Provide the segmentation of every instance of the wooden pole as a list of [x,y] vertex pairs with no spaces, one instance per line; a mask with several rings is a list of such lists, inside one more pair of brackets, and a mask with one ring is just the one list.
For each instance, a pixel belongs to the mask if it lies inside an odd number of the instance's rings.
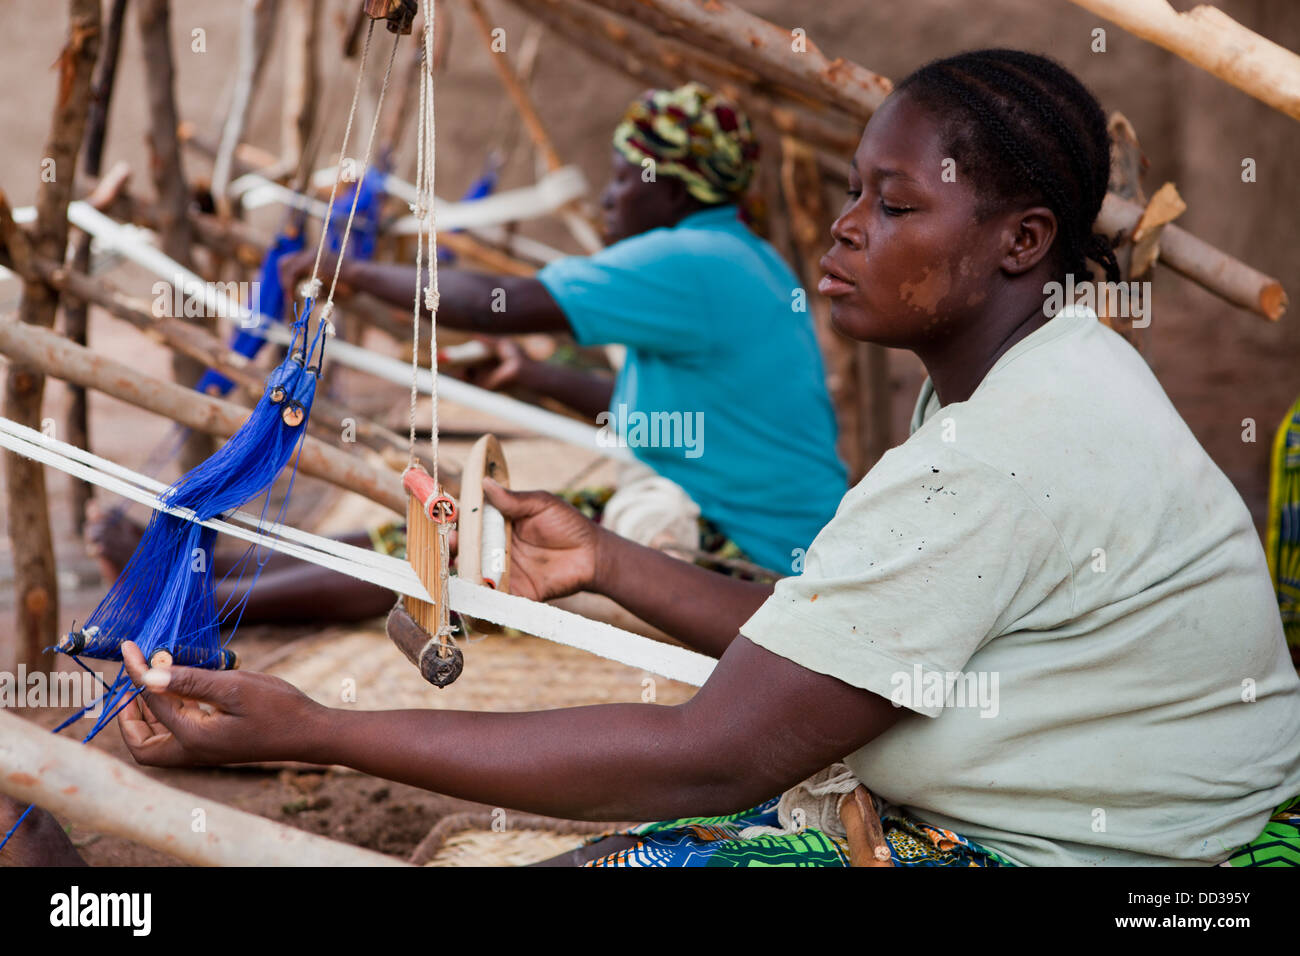
[[[24,804],[33,803],[63,819],[96,832],[117,835],[197,866],[403,866],[404,862],[360,847],[334,841],[164,785],[103,751],[45,731],[18,716],[0,711],[0,791]],[[196,810],[202,811],[203,828],[195,828]]]
[[291,0],[291,7],[287,12],[285,68],[285,92],[282,112],[281,155],[285,168],[294,169],[294,181],[303,182],[310,173],[308,144],[316,123],[316,105],[321,89],[318,52],[320,28],[320,4],[314,0]]
[[111,5],[104,29],[103,45],[92,84],[85,149],[84,168],[88,176],[97,177],[102,167],[102,157],[106,136],[107,124],[120,54],[120,48],[127,4],[127,0],[111,0]]
[[[1237,306],[1275,321],[1285,312],[1287,297],[1280,282],[1252,268],[1173,224],[1164,227],[1160,240],[1160,260],[1174,270]],[[1097,230],[1108,235],[1128,238],[1141,219],[1145,207],[1108,192],[1096,223]]]
[[655,35],[636,22],[606,12],[580,0],[508,0],[556,34],[600,62],[650,87],[670,88],[692,79],[704,80],[718,92],[739,104],[754,120],[767,124],[780,134],[790,136],[839,156],[849,156],[855,150],[862,124],[855,118],[825,116],[805,102],[793,103],[786,92],[769,86],[761,90],[764,81],[756,74],[708,56],[683,43]]
[[1300,56],[1241,25],[1215,6],[1200,4],[1185,12],[1176,11],[1166,0],[1069,0],[1074,4],[1117,24],[1126,30],[1169,51],[1293,118],[1300,119]]
[[[101,0],[70,0],[68,37],[58,62],[60,80],[51,129],[43,153],[47,175],[43,176],[37,195],[37,221],[30,239],[30,254],[63,261],[68,238],[67,207],[74,185],[77,160],[88,115],[90,85],[101,39]],[[58,640],[58,592],[44,469],[38,464],[11,454],[4,455],[9,533],[13,561],[16,622],[12,637],[13,663],[34,671],[47,669],[50,661],[42,651]],[[45,378],[39,368],[20,361],[11,362],[5,377],[3,416],[27,426],[40,430]],[[58,292],[36,279],[24,281],[18,323],[10,323],[20,335],[41,332],[51,336],[58,304]],[[6,224],[4,229],[9,247],[26,244],[17,229]]]
[[855,790],[841,797],[839,812],[849,845],[851,867],[892,867],[892,856],[870,793],[860,784]]
[[[529,94],[507,59],[507,53],[494,51],[493,29],[480,0],[463,0],[488,51],[488,55],[503,87],[516,108],[531,139],[541,155],[549,172],[560,170],[564,165],[554,144],[542,123]],[[603,245],[595,228],[581,212],[576,202],[571,202],[561,209],[561,216],[570,232],[587,253],[597,252]]]
[[[103,150],[106,139],[107,123],[117,71],[127,0],[112,0],[104,30],[104,39],[92,82],[84,152],[84,171],[89,178],[96,179],[101,175]],[[63,440],[90,451],[87,396],[85,390],[72,385],[69,389],[69,404],[66,412]],[[71,341],[85,345],[88,337],[88,308],[81,300],[66,300],[63,309],[63,325],[65,333]],[[85,508],[93,493],[93,486],[73,479],[69,484],[69,502],[74,531],[79,536],[84,532]],[[77,232],[71,257],[73,268],[85,273],[89,271],[91,236]]]
[[212,174],[211,190],[219,212],[224,217],[232,213],[227,191],[230,180],[234,152],[242,137],[247,121],[253,93],[264,66],[279,9],[279,0],[243,0],[243,11],[234,89],[230,106],[225,120]]
[[[178,116],[174,93],[174,70],[171,41],[169,0],[136,0],[138,26],[141,39],[150,119],[149,141],[152,174],[158,197],[158,222],[162,248],[165,254],[188,268],[193,268],[192,253],[193,234],[187,213],[189,201],[187,184],[183,173],[178,135]],[[206,435],[195,433],[186,442],[180,453],[181,471],[188,471],[212,455],[215,446]],[[181,385],[194,385],[205,370],[200,365],[181,355],[173,358],[173,377]],[[216,331],[215,319],[197,320],[212,332]]]
[[862,415],[864,403],[859,401],[859,386],[854,343],[836,332],[831,324],[829,300],[810,292],[821,274],[820,259],[830,245],[830,224],[833,217],[826,204],[819,169],[811,148],[786,136],[782,141],[781,185],[790,217],[792,235],[804,284],[807,306],[812,312],[814,326],[826,368],[827,385],[836,414],[839,434],[838,450],[854,482],[863,474],[865,422]]
[[[236,404],[208,396],[179,385],[150,378],[125,365],[74,344],[51,330],[30,327],[11,319],[0,319],[0,354],[40,372],[83,385],[206,434],[229,438],[248,418],[248,410]],[[405,513],[406,497],[399,473],[367,464],[360,459],[309,436],[303,441],[299,470],[384,505],[399,514]],[[51,645],[57,637],[56,633],[41,647]]]
[[803,92],[815,102],[824,102],[841,109],[865,122],[894,88],[890,80],[850,61],[827,59],[809,37],[796,34],[721,0],[588,0],[586,1],[647,25],[656,32],[702,48],[751,69],[769,81]]

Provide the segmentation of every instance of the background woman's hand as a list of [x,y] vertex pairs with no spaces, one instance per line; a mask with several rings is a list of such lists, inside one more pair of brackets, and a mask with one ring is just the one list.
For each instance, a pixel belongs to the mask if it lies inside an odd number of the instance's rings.
[[499,390],[513,386],[531,387],[530,373],[537,363],[527,355],[523,348],[513,339],[501,337],[482,337],[475,339],[488,348],[490,354],[485,358],[463,369],[464,379],[471,384],[490,390]]
[[[278,268],[281,285],[286,295],[291,299],[296,299],[299,284],[310,277],[315,260],[316,250],[312,247],[287,255],[280,260]],[[319,274],[326,288],[334,273],[337,257],[332,253],[326,251],[322,256]]]
[[543,491],[511,492],[490,479],[484,479],[483,486],[486,499],[512,521],[510,588],[512,593],[538,601],[563,596],[592,587],[596,579],[599,543],[604,535],[600,528],[558,497]]
[[133,681],[147,689],[134,697],[119,715],[118,723],[126,745],[140,764],[169,767],[237,763],[261,760],[300,759],[311,743],[314,725],[325,710],[287,682],[269,675],[239,671],[213,671],[188,667],[150,670],[139,648],[130,641],[122,645],[123,660]]

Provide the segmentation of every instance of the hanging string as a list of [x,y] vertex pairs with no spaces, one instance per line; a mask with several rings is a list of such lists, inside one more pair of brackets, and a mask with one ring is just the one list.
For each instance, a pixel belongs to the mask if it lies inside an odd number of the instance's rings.
[[[422,0],[424,46],[421,72],[417,142],[416,198],[412,211],[420,225],[416,240],[416,287],[413,304],[412,385],[410,404],[409,465],[415,465],[415,429],[418,393],[417,386],[420,358],[419,329],[422,305],[430,313],[431,429],[431,474],[435,494],[442,496],[439,482],[437,319],[439,302],[436,212],[436,145],[434,63],[435,17],[433,0]],[[433,595],[436,625],[434,637],[446,653],[451,650],[453,630],[450,618],[450,584],[449,580],[451,512],[443,511],[429,515],[435,520],[440,573]],[[424,260],[427,251],[429,267],[429,284],[424,286]]]
[[[375,110],[363,160],[362,171],[353,194],[352,202],[346,222],[335,264],[335,269],[326,301],[321,313],[321,320],[331,329],[330,320],[333,310],[333,301],[344,257],[362,190],[360,188],[369,172],[375,142],[384,100],[389,86],[401,35],[397,33],[389,57]],[[324,234],[327,230],[322,228],[322,242]],[[373,30],[374,22],[372,19],[370,29]]]
[[[357,110],[371,42],[376,21],[370,20],[363,44],[357,79],[341,145],[339,158],[336,168],[336,178],[331,190],[324,222],[328,224],[331,220],[338,188],[341,179],[354,120]],[[313,300],[318,298],[321,284],[318,275],[327,236],[327,230],[322,228],[310,279],[308,285],[309,291],[306,297]]]
[[[416,384],[420,358],[419,326],[422,306],[429,311],[431,323],[430,351],[431,389],[431,475],[438,488],[438,406],[437,373],[438,369],[436,323],[439,300],[436,212],[436,134],[434,53],[436,21],[433,0],[423,0],[424,28],[423,32],[424,46],[420,85],[417,143],[416,200],[411,209],[421,226],[417,233],[416,252],[416,286],[413,309],[412,382],[410,405],[409,463],[415,463],[415,441],[418,392]],[[429,264],[429,285],[424,285],[424,260],[427,247]]]
[[[363,159],[361,174],[356,180],[357,187],[354,191],[335,263],[335,268],[326,299],[318,318],[329,336],[333,334],[332,316],[334,309],[334,298],[362,190],[361,186],[369,173],[382,107],[390,82],[401,35],[397,34],[390,52]],[[319,297],[321,289],[319,271],[339,185],[342,180],[352,128],[366,71],[369,49],[376,21],[370,20],[362,52],[357,82],[346,125],[338,166],[318,244],[317,252],[308,286],[307,299],[314,301]],[[325,345],[322,340],[318,370],[323,371]]]

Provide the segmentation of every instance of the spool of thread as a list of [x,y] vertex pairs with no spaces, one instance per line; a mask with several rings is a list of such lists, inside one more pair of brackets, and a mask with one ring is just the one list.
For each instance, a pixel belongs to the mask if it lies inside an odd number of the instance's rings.
[[483,502],[482,535],[480,555],[480,572],[486,585],[493,588],[497,588],[505,570],[506,538],[506,527],[504,515],[491,504]]

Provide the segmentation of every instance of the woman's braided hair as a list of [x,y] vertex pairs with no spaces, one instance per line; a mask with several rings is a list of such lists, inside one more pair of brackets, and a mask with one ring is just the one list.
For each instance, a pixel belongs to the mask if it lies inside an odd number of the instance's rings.
[[943,120],[945,151],[956,161],[959,172],[977,185],[980,196],[976,217],[982,219],[1017,202],[1038,202],[1053,210],[1059,223],[1056,244],[1060,258],[1060,274],[1073,273],[1079,282],[1088,278],[1087,259],[1100,263],[1109,281],[1120,281],[1120,273],[1110,240],[1091,231],[1109,183],[1110,144],[1105,115],[1095,98],[1072,74],[1049,58],[1016,50],[992,49],[965,53],[929,63],[908,76],[896,87],[935,112]]

